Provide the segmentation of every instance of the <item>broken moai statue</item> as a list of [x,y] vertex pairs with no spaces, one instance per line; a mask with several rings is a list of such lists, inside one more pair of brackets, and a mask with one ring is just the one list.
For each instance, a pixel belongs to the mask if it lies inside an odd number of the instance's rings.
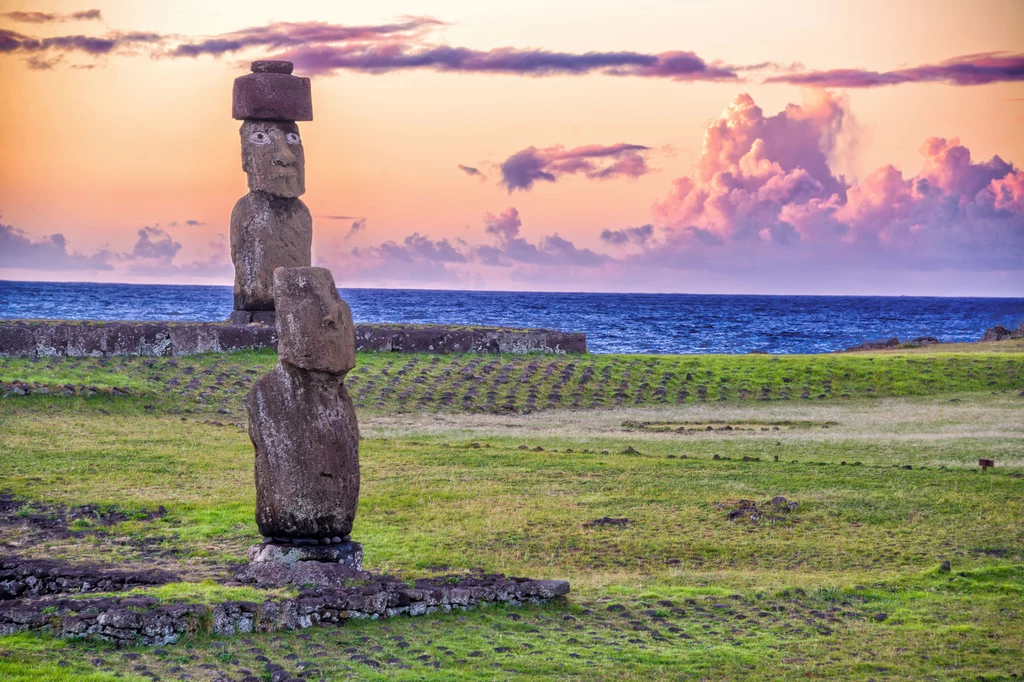
[[345,374],[355,366],[355,338],[350,309],[340,298],[330,271],[322,268],[278,268],[274,273],[274,294],[277,305],[277,318],[279,362],[275,369],[256,381],[246,397],[250,436],[255,449],[256,520],[266,545],[250,550],[252,562],[291,563],[298,561],[336,562],[360,570],[363,550],[349,539],[357,506],[360,480],[358,454],[359,434],[354,407],[344,384]]
[[232,212],[230,228],[231,256],[235,268],[234,311],[228,321],[239,323],[259,322],[273,324],[274,298],[274,270],[279,267],[309,267],[311,263],[312,219],[309,210],[299,198],[305,192],[304,171],[304,152],[296,121],[312,121],[312,105],[309,79],[292,76],[292,62],[272,60],[252,62],[252,72],[235,80],[233,96],[233,117],[243,121],[240,131],[242,151],[242,166],[248,177],[249,194],[238,200]]

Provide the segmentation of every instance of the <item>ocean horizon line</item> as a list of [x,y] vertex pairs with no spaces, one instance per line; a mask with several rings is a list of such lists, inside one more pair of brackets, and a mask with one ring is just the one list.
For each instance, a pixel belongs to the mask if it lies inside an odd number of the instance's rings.
[[[1024,301],[1024,294],[1001,296],[997,295],[901,294],[868,294],[774,293],[676,292],[595,290],[585,291],[522,289],[471,289],[416,287],[354,286],[338,286],[338,290],[365,291],[398,291],[421,292],[459,293],[528,294],[577,295],[674,296],[772,297],[837,298],[930,299],[971,299],[1016,300]],[[19,284],[78,285],[103,287],[108,286],[166,287],[196,287],[212,289],[232,288],[232,284],[168,283],[152,282],[120,282],[68,281],[0,279],[0,286],[6,283]]]

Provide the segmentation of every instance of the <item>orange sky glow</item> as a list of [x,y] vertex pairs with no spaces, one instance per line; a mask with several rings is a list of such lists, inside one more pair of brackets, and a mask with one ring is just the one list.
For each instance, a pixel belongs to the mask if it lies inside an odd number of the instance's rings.
[[[722,293],[836,293],[1024,296],[1024,3],[1017,1],[861,0],[857,2],[665,0],[495,3],[443,0],[427,3],[246,2],[4,1],[0,13],[0,279],[231,284],[227,239],[230,208],[247,189],[240,163],[238,121],[231,120],[231,85],[252,59],[286,55],[312,80],[314,121],[300,124],[306,154],[306,202],[314,218],[314,263],[331,267],[339,286]],[[294,38],[303,27],[377,27],[409,21],[417,27],[368,39]],[[242,44],[260,27],[275,27],[292,42]],[[220,52],[190,56],[180,48],[212,39]],[[595,54],[625,55],[628,66],[594,65]],[[445,60],[418,67],[405,57],[443,54]],[[112,45],[63,40],[71,36],[110,39]],[[560,66],[522,66],[536,57]]]

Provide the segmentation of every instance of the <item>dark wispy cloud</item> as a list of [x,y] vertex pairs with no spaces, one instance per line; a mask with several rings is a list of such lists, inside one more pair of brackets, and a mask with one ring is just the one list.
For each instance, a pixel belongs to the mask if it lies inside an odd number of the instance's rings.
[[17,22],[39,24],[60,23],[72,21],[102,20],[102,15],[100,9],[91,9],[70,13],[62,13],[31,11],[30,12],[14,11],[0,13],[0,17]]
[[627,51],[574,53],[556,52],[538,49],[500,48],[485,50],[419,43],[384,42],[375,44],[327,44],[305,45],[287,50],[277,57],[290,60],[308,74],[328,74],[338,70],[384,73],[397,70],[429,70],[460,73],[489,73],[536,76],[579,75],[598,73],[605,75],[666,78],[682,81],[738,79],[737,73],[731,69],[710,64],[691,52],[674,52],[649,54]]
[[189,226],[206,226],[208,223],[194,219],[188,219],[184,221],[184,225]]
[[467,175],[471,177],[476,177],[482,180],[486,180],[486,175],[482,171],[475,167],[459,164],[458,168]]
[[[1024,53],[995,52],[961,56],[934,64],[881,72],[854,68],[807,71],[796,65],[784,65],[771,61],[736,65],[707,60],[690,51],[680,50],[652,53],[625,50],[615,51],[563,52],[532,48],[507,47],[480,49],[438,44],[431,34],[448,24],[429,16],[408,16],[389,23],[351,26],[324,22],[274,22],[209,36],[183,37],[147,32],[112,32],[99,36],[73,35],[39,38],[0,28],[0,53],[24,53],[29,68],[46,69],[60,63],[63,55],[77,53],[94,59],[111,54],[142,54],[157,58],[191,58],[235,54],[247,51],[292,60],[299,71],[311,75],[328,75],[342,70],[379,74],[402,70],[428,70],[453,73],[506,74],[538,77],[598,74],[620,77],[657,78],[679,81],[739,81],[743,73],[776,72],[763,82],[806,86],[859,88],[923,82],[969,85],[1024,80]],[[16,22],[42,24],[102,18],[98,9],[66,14],[42,12],[8,12],[0,16]],[[72,64],[71,68],[89,68],[95,64]]]
[[1015,54],[1003,52],[994,52],[960,56],[935,64],[881,72],[861,69],[838,69],[796,72],[768,77],[764,83],[783,83],[805,86],[835,88],[867,88],[910,83],[924,83],[935,82],[961,86],[978,85],[999,82],[1024,81],[1024,54]]
[[366,218],[358,218],[352,222],[349,230],[343,238],[347,240],[366,228]]
[[[70,35],[45,38],[36,38],[6,29],[0,29],[0,54],[18,54],[26,56],[26,65],[30,68],[40,70],[50,69],[63,61],[66,55],[77,54],[92,58],[98,58],[117,53],[130,54],[141,48],[158,47],[164,40],[163,36],[155,33],[139,32],[114,32],[101,36]],[[73,65],[77,68],[89,68],[93,65]]]
[[47,271],[95,270],[109,270],[114,269],[110,262],[114,255],[108,250],[100,250],[90,254],[69,250],[65,236],[61,232],[38,238],[34,238],[14,226],[0,222],[0,267]]
[[401,21],[378,25],[348,26],[323,22],[276,22],[263,26],[256,26],[178,44],[170,53],[173,57],[197,57],[201,55],[217,56],[257,47],[261,48],[280,49],[317,45],[362,43],[366,41],[390,40],[396,37],[411,40],[445,24],[441,21],[430,17],[408,17]]
[[604,179],[616,176],[638,177],[649,172],[644,154],[650,150],[646,146],[622,143],[608,146],[588,145],[569,149],[559,146],[544,148],[529,147],[512,155],[500,165],[501,182],[510,193],[515,190],[528,190],[538,181],[554,182],[563,175],[579,174],[592,179]]
[[641,246],[646,245],[651,239],[654,234],[654,227],[650,224],[646,224],[638,227],[629,227],[615,230],[609,229],[603,229],[600,235],[600,239],[612,245],[619,246],[630,244]]

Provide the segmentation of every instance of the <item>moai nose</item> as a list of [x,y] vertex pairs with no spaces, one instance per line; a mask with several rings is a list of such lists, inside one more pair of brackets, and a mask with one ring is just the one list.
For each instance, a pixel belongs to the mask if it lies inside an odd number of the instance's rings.
[[282,135],[273,141],[274,147],[273,165],[286,167],[295,166],[297,162],[297,158]]

